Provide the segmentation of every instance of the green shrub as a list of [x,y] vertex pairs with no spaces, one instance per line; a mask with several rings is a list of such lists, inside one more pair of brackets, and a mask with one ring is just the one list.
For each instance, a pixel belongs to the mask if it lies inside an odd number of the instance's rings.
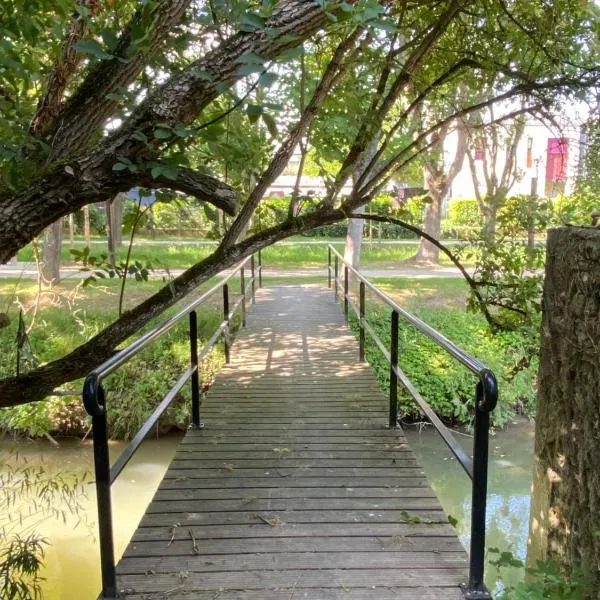
[[586,187],[582,187],[569,196],[561,195],[552,200],[553,206],[553,225],[591,225],[591,215],[594,210],[600,210],[600,194]]
[[449,226],[464,226],[478,228],[482,226],[483,221],[477,200],[472,197],[467,199],[455,199],[451,200],[448,206],[447,219]]
[[[494,425],[501,426],[513,416],[516,410],[533,410],[535,402],[537,358],[525,354],[528,345],[523,335],[516,332],[492,334],[483,317],[454,309],[423,308],[417,311],[417,316],[492,369],[498,378],[500,391],[500,400],[493,416]],[[473,418],[476,377],[468,372],[460,363],[401,318],[399,333],[399,365],[422,395],[440,417],[452,422],[470,425]],[[366,355],[373,367],[382,389],[389,389],[389,364],[367,335]],[[389,347],[390,331],[390,311],[375,307],[367,315],[369,322],[385,344]],[[412,419],[419,416],[419,409],[404,389],[399,390],[399,415]],[[359,329],[354,320],[352,326],[355,332]]]

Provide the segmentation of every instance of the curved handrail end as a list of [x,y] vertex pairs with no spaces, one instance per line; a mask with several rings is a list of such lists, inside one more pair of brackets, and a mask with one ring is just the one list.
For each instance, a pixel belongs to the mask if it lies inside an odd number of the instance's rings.
[[479,374],[480,381],[482,389],[482,393],[478,405],[480,409],[489,412],[493,411],[497,404],[498,398],[498,385],[496,377],[492,371],[486,368],[482,370]]
[[86,378],[84,382],[82,396],[84,406],[88,414],[93,417],[104,415],[104,392],[100,382],[99,376],[94,372],[91,372]]

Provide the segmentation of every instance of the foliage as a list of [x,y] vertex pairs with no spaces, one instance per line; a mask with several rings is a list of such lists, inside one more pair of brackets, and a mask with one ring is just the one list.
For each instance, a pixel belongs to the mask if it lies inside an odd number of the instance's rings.
[[[495,335],[491,333],[484,319],[478,315],[471,315],[456,309],[444,309],[427,307],[415,310],[416,315],[465,350],[485,363],[498,377],[501,392],[500,401],[493,415],[493,423],[497,426],[502,426],[518,411],[534,412],[535,406],[537,358],[530,359],[529,352],[530,346],[526,337],[516,332],[503,332]],[[399,365],[439,416],[447,421],[470,425],[474,416],[474,399],[476,380],[453,358],[400,318],[399,339]],[[367,335],[366,355],[374,370],[382,388],[387,390],[389,385],[389,364]],[[388,310],[379,307],[368,310],[367,319],[385,345],[389,347],[391,321]],[[401,389],[399,395],[399,415],[412,419],[419,417],[419,410],[410,396]],[[353,331],[357,332],[357,322],[352,320]],[[524,361],[528,362],[527,367],[522,366]]]
[[582,184],[578,186],[575,192],[568,196],[560,195],[553,202],[554,215],[553,224],[558,225],[590,225],[592,221],[591,215],[595,211],[600,210],[600,191],[596,191],[591,187]]
[[475,229],[480,229],[483,222],[483,218],[477,200],[473,198],[457,199],[449,201],[447,216],[447,227],[469,227]]
[[[527,576],[526,580],[506,589],[498,596],[498,600],[586,600],[589,596],[588,587],[591,576],[590,571],[578,565],[574,566],[569,574],[565,573],[556,560],[552,559],[538,561],[536,567],[526,569]],[[488,562],[500,572],[504,568],[523,568],[523,562],[513,556],[512,552],[502,552],[496,548],[489,548],[487,552],[498,557]]]
[[34,465],[15,453],[8,453],[0,461],[0,597],[9,600],[36,600],[41,597],[41,579],[39,571],[43,563],[44,549],[50,542],[34,531],[46,520],[54,519],[76,527],[82,523],[88,526],[82,501],[87,485],[87,473],[80,477],[66,472],[48,473],[43,465]]

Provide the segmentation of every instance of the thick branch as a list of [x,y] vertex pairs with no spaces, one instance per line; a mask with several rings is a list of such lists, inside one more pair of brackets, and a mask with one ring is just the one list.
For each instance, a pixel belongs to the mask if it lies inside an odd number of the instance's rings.
[[160,0],[154,10],[152,22],[147,40],[132,52],[132,30],[140,18],[142,9],[138,10],[122,34],[114,53],[115,58],[101,61],[92,69],[76,92],[62,108],[52,123],[52,156],[56,158],[67,154],[72,155],[87,145],[91,136],[99,130],[119,103],[106,95],[122,93],[139,75],[150,57],[156,53],[172,29],[180,21],[191,0]]
[[130,180],[132,185],[137,184],[151,189],[166,188],[182,192],[195,197],[202,201],[208,202],[232,216],[236,214],[239,203],[238,194],[232,187],[214,177],[187,168],[179,167],[175,179],[168,178],[164,174],[154,178],[149,171],[133,174],[126,180]]
[[[68,84],[83,59],[83,55],[74,49],[74,45],[84,37],[88,29],[87,21],[78,13],[74,12],[69,23],[62,47],[61,54],[53,68],[48,79],[45,94],[41,97],[35,114],[31,122],[30,133],[44,137],[47,133],[60,108]],[[92,15],[98,9],[99,3],[95,0],[78,0],[78,6],[86,7]]]

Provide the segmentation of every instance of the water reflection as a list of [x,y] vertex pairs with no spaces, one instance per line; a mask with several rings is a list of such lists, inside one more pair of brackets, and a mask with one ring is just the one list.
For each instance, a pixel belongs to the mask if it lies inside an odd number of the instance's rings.
[[[84,600],[97,598],[101,587],[99,550],[97,539],[97,516],[94,484],[90,484],[87,496],[83,503],[90,527],[81,525],[76,528],[51,519],[45,520],[36,530],[52,542],[46,552],[44,569],[41,574],[46,580],[43,585],[43,596],[45,600]],[[180,437],[170,436],[156,440],[149,440],[144,443],[112,487],[115,551],[117,560],[124,551],[173,456]],[[0,452],[17,451],[33,465],[42,464],[48,472],[68,471],[82,475],[84,472],[93,473],[92,443],[66,439],[60,441],[60,447],[55,448],[45,441],[0,442]],[[125,444],[113,441],[110,448],[112,461],[118,456]]]
[[[490,465],[488,489],[487,528],[486,548],[495,547],[503,551],[510,551],[523,561],[526,557],[532,469],[534,425],[526,421],[516,421],[490,439]],[[458,520],[457,528],[461,542],[468,549],[470,537],[471,496],[470,481],[435,430],[430,426],[420,431],[415,427],[405,427],[406,435],[445,511]],[[503,585],[512,585],[523,578],[522,569],[502,570],[502,582],[493,566],[486,565],[486,582],[491,591],[499,592]],[[470,451],[472,439],[458,434],[462,446]]]

